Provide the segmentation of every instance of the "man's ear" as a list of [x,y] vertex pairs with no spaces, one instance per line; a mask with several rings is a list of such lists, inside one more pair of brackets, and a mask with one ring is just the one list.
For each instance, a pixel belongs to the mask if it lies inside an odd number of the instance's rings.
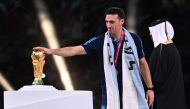
[[124,19],[121,19],[120,22],[123,26],[124,23]]

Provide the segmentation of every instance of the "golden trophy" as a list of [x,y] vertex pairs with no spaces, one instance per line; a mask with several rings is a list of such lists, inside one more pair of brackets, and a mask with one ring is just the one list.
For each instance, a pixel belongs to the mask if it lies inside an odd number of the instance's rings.
[[33,67],[34,73],[34,80],[32,84],[35,85],[43,85],[42,74],[43,76],[43,69],[45,62],[44,58],[45,60],[45,53],[42,51],[33,51],[31,55]]

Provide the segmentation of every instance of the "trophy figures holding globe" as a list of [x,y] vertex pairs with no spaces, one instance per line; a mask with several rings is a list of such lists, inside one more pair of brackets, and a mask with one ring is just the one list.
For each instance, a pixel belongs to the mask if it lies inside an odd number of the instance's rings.
[[44,74],[43,73],[43,69],[45,62],[45,53],[42,51],[33,51],[31,55],[33,67],[34,73],[34,80],[32,84],[35,85],[43,85],[44,84],[42,78]]

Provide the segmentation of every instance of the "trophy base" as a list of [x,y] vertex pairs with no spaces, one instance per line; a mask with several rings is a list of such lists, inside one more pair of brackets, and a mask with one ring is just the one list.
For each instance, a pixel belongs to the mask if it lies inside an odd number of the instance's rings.
[[72,91],[58,90],[54,87],[49,85],[27,85],[16,91],[4,91],[4,108],[2,109],[93,109],[93,104],[92,91],[82,91],[84,90]]
[[44,85],[43,81],[41,80],[34,80],[32,84],[33,85]]

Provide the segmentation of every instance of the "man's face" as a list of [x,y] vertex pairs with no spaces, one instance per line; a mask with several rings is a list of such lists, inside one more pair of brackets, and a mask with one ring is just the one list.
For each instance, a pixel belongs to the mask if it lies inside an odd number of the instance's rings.
[[115,15],[110,14],[106,15],[106,18],[105,19],[107,28],[110,33],[110,34],[114,36],[115,35],[119,32],[121,32],[118,30],[121,30],[124,23],[124,19],[121,19],[117,16],[119,15]]
[[150,31],[149,35],[151,36],[151,40],[153,41],[152,35]]

